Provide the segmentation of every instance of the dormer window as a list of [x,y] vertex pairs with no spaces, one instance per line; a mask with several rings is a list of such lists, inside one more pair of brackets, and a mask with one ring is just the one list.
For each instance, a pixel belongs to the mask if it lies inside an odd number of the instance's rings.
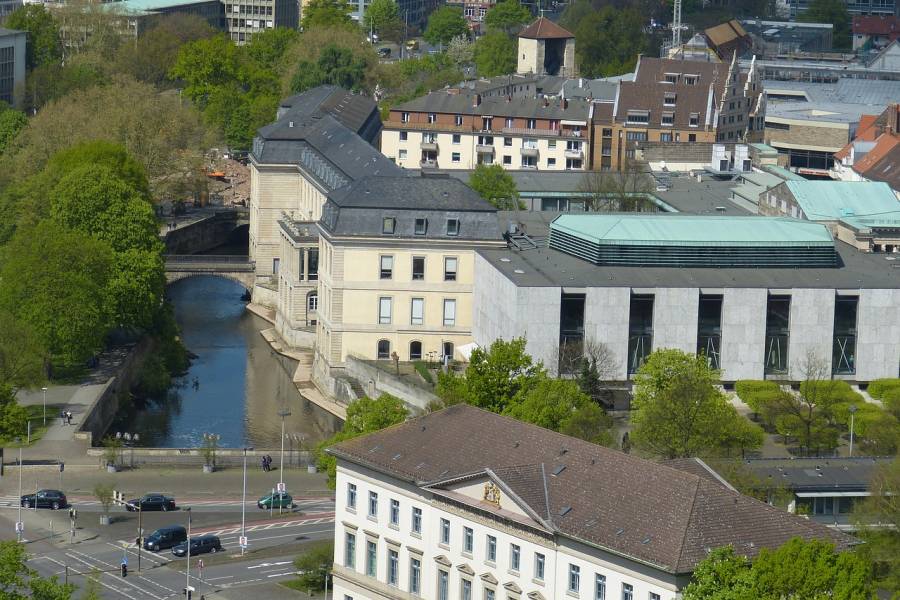
[[459,223],[459,219],[452,218],[447,220],[447,236],[458,236],[460,224]]
[[649,121],[649,111],[629,110],[627,114],[627,123],[632,124],[647,124]]
[[665,73],[664,75],[665,79],[664,79],[666,83],[676,84],[678,78],[678,74],[676,73]]
[[693,74],[687,74],[683,76],[683,82],[687,85],[696,85],[699,79],[699,75]]
[[432,124],[436,122],[436,114],[434,113],[429,113],[427,117],[427,123]]
[[393,217],[384,217],[383,220],[382,233],[386,235],[393,235],[395,231],[396,223],[396,219]]
[[674,122],[674,112],[663,112],[661,118],[661,126],[673,126]]
[[458,126],[462,126],[463,122],[463,118],[462,115],[455,115],[455,125]]
[[692,127],[698,127],[699,125],[699,120],[700,116],[699,113],[691,113],[689,117],[689,126]]
[[427,231],[427,219],[423,218],[416,218],[415,221],[415,235],[425,235]]
[[404,123],[409,123],[410,119],[410,114],[407,112],[402,112],[401,115],[401,122]]
[[676,93],[664,93],[664,106],[676,106]]

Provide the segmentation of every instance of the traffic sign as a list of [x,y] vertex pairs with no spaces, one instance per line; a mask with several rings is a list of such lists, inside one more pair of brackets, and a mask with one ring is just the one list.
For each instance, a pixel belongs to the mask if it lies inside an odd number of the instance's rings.
[[24,532],[24,523],[22,522],[16,522],[15,527],[15,531],[18,532]]
[[240,536],[239,539],[239,544],[242,548],[246,548],[248,545],[248,538],[245,536]]
[[287,492],[286,491],[286,484],[283,482],[279,482],[277,485],[276,490],[281,493]]

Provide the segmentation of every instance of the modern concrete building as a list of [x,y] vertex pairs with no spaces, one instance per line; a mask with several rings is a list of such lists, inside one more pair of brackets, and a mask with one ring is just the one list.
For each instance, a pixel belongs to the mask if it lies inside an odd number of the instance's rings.
[[823,53],[832,51],[834,25],[830,23],[807,23],[791,21],[775,21],[746,19],[741,22],[752,41],[752,52],[758,59],[784,57],[806,53]]
[[24,5],[23,0],[2,0],[0,3],[0,18],[3,18],[7,15],[14,11],[18,8]]
[[21,107],[23,88],[25,84],[26,71],[25,64],[27,36],[26,32],[8,29],[0,28],[0,101],[15,107]]
[[561,348],[591,342],[605,344],[613,354],[615,379],[627,380],[654,348],[672,348],[705,353],[726,382],[741,379],[801,380],[800,365],[810,352],[827,363],[837,377],[862,382],[884,377],[897,377],[900,366],[900,284],[893,263],[880,254],[865,253],[832,237],[825,225],[785,218],[658,215],[563,215],[550,224],[548,248],[479,250],[475,264],[473,337],[483,347],[496,339],[526,336],[528,353],[553,369],[557,365]]
[[153,22],[157,17],[171,15],[195,15],[205,20],[215,29],[219,31],[226,31],[225,20],[225,5],[219,0],[121,0],[105,4],[107,10],[122,15],[125,20],[122,29],[126,29],[136,36],[141,35]]
[[335,598],[362,600],[405,600],[416,598],[476,600],[560,600],[564,598],[642,600],[677,600],[690,580],[692,572],[714,547],[732,545],[737,553],[753,558],[764,548],[775,548],[792,538],[826,540],[844,551],[853,540],[847,535],[738,493],[707,467],[699,474],[655,463],[461,403],[337,445],[328,450],[337,460],[333,577]]
[[250,41],[254,33],[277,27],[295,29],[299,27],[300,11],[300,4],[298,0],[220,0],[224,5],[227,30],[232,40],[239,45]]

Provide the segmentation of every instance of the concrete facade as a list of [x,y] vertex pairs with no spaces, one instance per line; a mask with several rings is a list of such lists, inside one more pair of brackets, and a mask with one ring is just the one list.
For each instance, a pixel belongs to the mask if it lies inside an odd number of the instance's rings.
[[868,380],[886,377],[898,377],[898,365],[900,365],[900,290],[884,290],[864,289],[859,292],[860,297],[857,318],[857,343],[856,376],[858,380]]
[[613,355],[613,366],[610,370],[617,381],[627,379],[627,351],[629,335],[629,313],[631,288],[598,288],[586,289],[585,312],[585,339],[605,344]]
[[672,348],[695,354],[697,350],[699,295],[699,290],[695,288],[662,288],[655,291],[653,319],[653,349]]
[[832,355],[835,300],[835,290],[829,289],[792,289],[790,312],[789,375],[792,380],[801,380],[805,378],[804,367],[808,357],[813,357],[818,361],[824,361],[830,373],[832,365]]
[[21,108],[23,91],[26,75],[26,32],[0,28],[0,100],[16,108]]
[[724,290],[721,321],[722,339],[721,363],[724,380],[750,379],[762,379],[764,370],[765,336],[767,297],[767,289],[744,289],[734,288]]

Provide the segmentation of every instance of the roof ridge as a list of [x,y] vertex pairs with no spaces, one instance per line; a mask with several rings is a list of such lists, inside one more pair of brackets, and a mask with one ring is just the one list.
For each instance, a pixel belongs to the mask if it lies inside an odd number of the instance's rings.
[[691,500],[691,507],[687,514],[687,519],[684,525],[684,529],[679,547],[678,558],[674,566],[676,572],[678,570],[684,559],[687,539],[695,508],[697,504],[697,496],[701,487],[702,477],[692,474],[696,478],[694,490]]

